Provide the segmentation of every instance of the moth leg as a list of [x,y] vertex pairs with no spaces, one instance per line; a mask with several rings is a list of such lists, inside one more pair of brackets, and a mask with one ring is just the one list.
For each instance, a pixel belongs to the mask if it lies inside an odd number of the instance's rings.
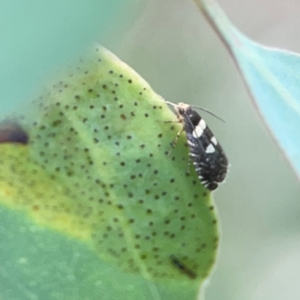
[[182,121],[178,120],[174,121],[170,120],[166,121],[161,121],[164,123],[182,123]]
[[188,157],[187,168],[186,175],[189,176],[191,171],[192,160],[190,156]]
[[170,149],[167,153],[166,155],[169,156],[174,148],[175,148],[178,142],[180,136],[184,129],[183,127],[177,134],[175,138],[171,144],[171,148]]

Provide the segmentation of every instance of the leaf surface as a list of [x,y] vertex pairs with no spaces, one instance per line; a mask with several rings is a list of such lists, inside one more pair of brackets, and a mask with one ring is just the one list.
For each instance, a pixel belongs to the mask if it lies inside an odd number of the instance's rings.
[[219,235],[216,212],[210,194],[200,183],[194,170],[188,174],[188,149],[186,145],[186,136],[182,134],[176,147],[168,157],[167,153],[181,125],[163,122],[177,119],[162,100],[140,76],[107,50],[97,46],[82,59],[78,65],[67,70],[60,78],[46,88],[42,94],[20,117],[7,121],[0,128],[0,165],[0,204],[2,241],[1,252],[1,299],[195,299],[200,286],[208,276],[215,261]]

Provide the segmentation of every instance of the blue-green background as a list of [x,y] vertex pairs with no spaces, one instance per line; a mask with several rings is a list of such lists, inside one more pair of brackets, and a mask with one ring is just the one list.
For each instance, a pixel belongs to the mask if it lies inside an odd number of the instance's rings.
[[1,114],[12,110],[22,102],[32,97],[34,93],[40,89],[42,83],[52,76],[79,55],[91,44],[95,42],[101,42],[111,46],[117,43],[122,35],[134,21],[141,9],[143,2],[139,1],[105,0],[90,0],[86,1],[76,0],[53,1],[41,0],[31,0],[27,1],[17,0],[0,0],[0,92]]

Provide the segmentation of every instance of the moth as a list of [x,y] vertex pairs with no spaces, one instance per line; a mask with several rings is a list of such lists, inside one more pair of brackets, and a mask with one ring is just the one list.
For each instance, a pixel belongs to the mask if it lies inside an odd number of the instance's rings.
[[[174,107],[178,120],[183,126],[181,130],[178,133],[173,145],[175,146],[183,130],[186,133],[187,143],[189,147],[189,154],[199,179],[202,184],[208,189],[212,191],[216,189],[225,179],[228,168],[228,160],[224,151],[220,144],[202,117],[189,105],[181,102],[177,104],[168,101],[164,101]],[[199,108],[201,109],[206,111],[205,109]]]

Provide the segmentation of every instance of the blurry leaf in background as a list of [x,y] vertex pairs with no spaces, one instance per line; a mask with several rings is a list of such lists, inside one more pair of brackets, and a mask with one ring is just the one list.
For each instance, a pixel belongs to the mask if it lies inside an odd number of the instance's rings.
[[217,216],[211,195],[201,184],[194,169],[187,175],[188,150],[186,146],[186,136],[182,134],[176,147],[168,157],[167,153],[181,125],[165,123],[176,118],[162,100],[140,76],[108,51],[97,46],[73,68],[68,69],[64,75],[53,84],[49,85],[23,116],[18,119],[19,127],[7,122],[2,125],[0,152],[0,213],[1,217],[0,276],[0,299],[129,299],[196,299],[199,288],[208,277],[215,262],[219,240]]
[[74,0],[54,1],[40,0],[28,1],[16,0],[12,1],[6,0],[0,0],[0,7],[0,87],[0,102],[2,115],[10,111],[23,101],[27,99],[40,88],[41,82],[56,72],[56,69],[69,62],[80,54],[87,46],[96,41],[104,43],[108,46],[112,46],[119,37],[127,30],[130,23],[134,21],[144,4],[143,0],[130,1],[116,0],[94,0],[86,1]]
[[[251,94],[253,95],[254,104],[258,109],[263,119],[268,126],[272,134],[293,168],[300,179],[300,154],[299,150],[300,138],[300,56],[296,54],[264,47],[252,41],[236,29],[227,18],[214,0],[194,0],[223,41],[228,48],[238,66]],[[259,151],[259,145],[257,145],[257,151]]]

